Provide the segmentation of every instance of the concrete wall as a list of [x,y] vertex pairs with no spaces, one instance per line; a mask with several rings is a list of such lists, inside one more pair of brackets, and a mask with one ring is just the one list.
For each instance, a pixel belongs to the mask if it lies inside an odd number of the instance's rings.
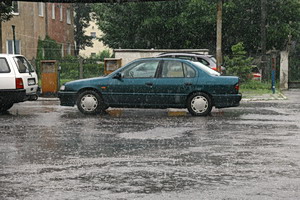
[[287,90],[289,88],[288,81],[288,64],[289,52],[287,51],[281,51],[280,54],[280,89],[283,90]]
[[103,44],[103,42],[99,41],[98,38],[100,38],[102,34],[103,34],[101,30],[98,29],[98,25],[96,24],[96,20],[92,20],[89,25],[90,26],[85,29],[86,33],[86,35],[91,36],[91,33],[94,32],[96,33],[96,38],[92,40],[93,46],[91,47],[87,47],[83,50],[80,50],[79,54],[83,57],[89,57],[93,54],[100,54],[98,53],[104,50],[108,50],[111,52],[113,51],[108,47]]
[[115,57],[116,58],[121,58],[122,60],[122,66],[123,66],[132,61],[136,59],[150,57],[154,57],[162,53],[171,52],[191,52],[195,53],[208,54],[209,50],[207,49],[114,49]]
[[[72,4],[58,3],[48,3],[46,4],[47,8],[47,20],[48,18],[47,25],[47,33],[50,37],[52,39],[63,46],[64,54],[62,55],[68,55],[67,50],[69,45],[71,45],[71,55],[74,55],[75,46],[74,45],[74,20],[73,9],[71,5]],[[67,23],[67,9],[69,9],[71,14],[70,15],[71,23]],[[53,19],[52,14],[52,5],[54,5],[55,11],[55,19]],[[60,8],[61,6],[63,10],[62,15],[63,13],[62,20],[60,20]]]
[[38,40],[38,38],[44,39],[46,34],[45,23],[45,17],[38,16],[38,10],[37,3],[27,2],[19,2],[19,13],[14,15],[14,17],[10,21],[2,23],[3,29],[2,38],[3,42],[2,47],[3,53],[7,53],[7,40],[13,40],[12,25],[15,25],[16,40],[21,40],[21,54],[25,55],[27,58],[31,59],[36,56],[36,52]]
[[[15,25],[16,40],[21,40],[21,54],[25,56],[30,60],[37,57],[37,53],[38,39],[45,39],[46,34],[59,43],[64,45],[65,52],[67,48],[67,44],[71,44],[74,50],[74,34],[73,11],[71,7],[71,24],[67,24],[66,19],[66,8],[71,6],[71,4],[56,4],[56,17],[54,21],[52,18],[52,3],[44,3],[44,15],[39,17],[38,10],[38,2],[19,2],[19,13],[15,14],[13,18],[9,21],[2,23],[2,38],[3,42],[2,47],[2,52],[7,54],[7,40],[13,40],[12,25]],[[58,5],[63,5],[63,21],[60,21],[60,14]]]

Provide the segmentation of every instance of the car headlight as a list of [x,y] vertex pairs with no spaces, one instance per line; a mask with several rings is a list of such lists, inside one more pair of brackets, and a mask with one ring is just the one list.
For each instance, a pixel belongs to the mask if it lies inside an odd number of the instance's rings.
[[62,85],[60,88],[61,91],[65,90],[65,85]]

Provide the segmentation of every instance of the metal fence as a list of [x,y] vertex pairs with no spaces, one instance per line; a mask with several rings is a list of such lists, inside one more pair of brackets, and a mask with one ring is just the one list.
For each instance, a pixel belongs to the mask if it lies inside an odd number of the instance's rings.
[[[80,79],[87,78],[102,76],[104,73],[104,63],[101,61],[97,59],[61,59],[63,60],[58,60],[59,69],[59,77],[61,84],[68,81]],[[31,60],[30,62],[33,64],[40,78],[41,76],[41,60]]]

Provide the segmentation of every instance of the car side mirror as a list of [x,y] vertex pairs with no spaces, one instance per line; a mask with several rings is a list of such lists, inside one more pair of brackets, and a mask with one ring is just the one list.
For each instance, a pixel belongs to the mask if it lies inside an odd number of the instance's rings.
[[116,73],[113,77],[113,79],[122,79],[122,74],[118,72],[119,73]]

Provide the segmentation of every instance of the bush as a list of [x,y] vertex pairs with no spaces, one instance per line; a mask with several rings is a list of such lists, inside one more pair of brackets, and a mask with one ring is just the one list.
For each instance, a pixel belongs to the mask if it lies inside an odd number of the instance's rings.
[[[74,79],[79,79],[80,75],[80,64],[78,59],[74,60],[64,60],[60,61],[61,71],[60,78],[63,79],[71,79],[76,80]],[[98,64],[100,63],[95,62],[95,60],[84,60],[83,63],[83,76],[84,78],[88,78],[102,76],[104,73],[104,67],[103,63]]]
[[228,74],[233,75],[240,77],[240,78],[242,82],[247,81],[252,78],[251,75],[252,66],[251,65],[253,58],[249,57],[246,57],[247,52],[244,50],[244,46],[242,42],[237,43],[239,44],[234,45],[231,47],[232,53],[232,58],[225,56],[224,61],[225,59],[227,75]]
[[110,58],[113,56],[111,55],[109,50],[104,50],[100,52],[96,55],[95,56],[91,56],[92,59],[99,59],[100,61],[104,61],[105,58]]

